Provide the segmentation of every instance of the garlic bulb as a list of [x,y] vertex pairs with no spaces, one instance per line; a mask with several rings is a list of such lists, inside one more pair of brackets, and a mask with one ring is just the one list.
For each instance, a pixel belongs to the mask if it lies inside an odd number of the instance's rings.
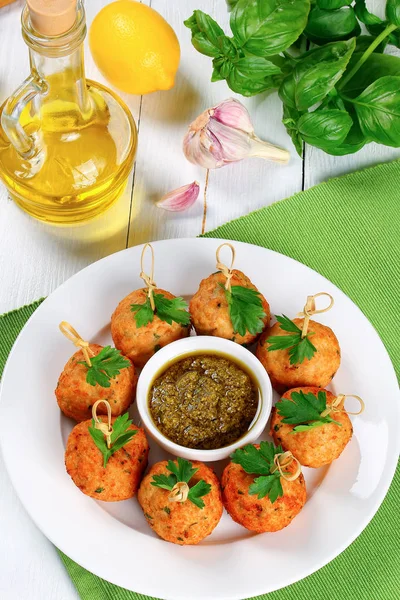
[[170,192],[162,197],[156,204],[159,207],[172,212],[182,211],[187,209],[194,204],[198,197],[200,188],[198,182],[195,181],[192,183],[181,187]]
[[289,152],[259,139],[256,135],[247,109],[238,101],[234,99],[228,99],[213,107],[206,110],[192,122],[183,142],[183,150],[187,159],[191,162],[207,169],[219,168],[229,163],[239,161],[248,157],[258,157],[282,163],[287,163],[290,157]]

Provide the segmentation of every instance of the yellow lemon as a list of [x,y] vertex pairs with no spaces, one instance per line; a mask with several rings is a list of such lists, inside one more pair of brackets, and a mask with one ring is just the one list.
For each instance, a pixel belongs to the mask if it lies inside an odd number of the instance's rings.
[[169,90],[173,85],[180,58],[180,50],[179,43],[174,31],[161,15],[153,9],[134,0],[119,0],[105,6],[96,16],[91,26],[89,38],[90,47],[95,63],[104,76],[116,87],[123,91],[134,94],[145,94],[160,90]]

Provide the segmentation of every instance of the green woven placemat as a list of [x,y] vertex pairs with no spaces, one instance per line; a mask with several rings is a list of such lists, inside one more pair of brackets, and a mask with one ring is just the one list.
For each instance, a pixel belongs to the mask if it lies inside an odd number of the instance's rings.
[[[363,311],[376,328],[385,344],[400,378],[400,337],[399,333],[400,285],[399,277],[400,259],[400,160],[335,179],[225,225],[205,235],[254,243],[280,252],[303,262],[329,279],[344,291]],[[399,513],[400,491],[400,469],[398,468],[392,485],[376,516],[353,544],[331,563],[305,579],[281,590],[260,597],[256,600],[397,600],[400,596],[400,524]],[[93,575],[61,553],[61,557],[83,600],[150,600],[148,597],[117,587]],[[0,317],[0,373],[13,341],[31,313],[37,308],[39,302]]]

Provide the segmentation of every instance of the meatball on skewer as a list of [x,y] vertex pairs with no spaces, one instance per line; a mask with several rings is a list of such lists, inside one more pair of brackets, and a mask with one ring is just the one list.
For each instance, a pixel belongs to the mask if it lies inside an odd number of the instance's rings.
[[[308,296],[301,318],[290,319],[286,316],[277,316],[277,323],[264,332],[259,341],[256,352],[257,356],[265,368],[271,380],[273,387],[279,392],[299,386],[309,386],[326,387],[335,375],[340,365],[340,349],[338,341],[332,330],[327,326],[309,319],[312,315],[326,312],[332,308],[334,300],[329,294],[322,292],[312,296]],[[329,296],[330,304],[325,308],[316,310],[315,299],[320,296]]]
[[[218,247],[216,254],[218,272],[212,274],[201,282],[198,290],[191,300],[189,309],[194,327],[198,335],[208,335],[220,337],[245,345],[253,343],[270,321],[270,311],[268,302],[246,275],[240,271],[233,268],[235,257],[235,249],[231,244],[225,243]],[[229,268],[220,261],[220,251],[225,246],[229,247],[232,253],[231,265]]]
[[275,447],[272,443],[262,442],[258,445],[248,445],[241,449],[236,450],[231,456],[232,462],[227,465],[222,474],[222,496],[224,505],[232,519],[249,530],[259,533],[279,531],[291,523],[294,518],[302,509],[306,501],[306,487],[299,463],[290,452],[283,452],[282,446]]
[[[146,363],[158,350],[174,341],[188,336],[190,331],[190,316],[187,310],[187,305],[183,298],[175,296],[169,292],[157,287],[153,279],[154,273],[154,250],[150,244],[146,244],[143,248],[141,259],[141,271],[140,276],[148,287],[133,291],[119,303],[111,318],[111,333],[115,345],[123,354],[131,359],[137,367],[143,367]],[[150,275],[146,275],[144,271],[144,257],[147,247],[151,250],[152,261]]]
[[[112,415],[117,416],[126,411],[134,400],[137,381],[137,377],[134,366],[130,359],[121,355],[119,351],[109,346],[103,347],[97,344],[92,344],[82,339],[73,327],[68,323],[64,321],[59,326],[62,333],[80,349],[67,362],[59,378],[55,393],[59,407],[65,415],[79,422],[90,419],[92,412],[92,407],[97,400],[104,399],[108,400],[111,406]],[[99,409],[99,413],[105,414],[106,410],[102,405]]]
[[211,468],[200,462],[195,461],[191,462],[181,458],[174,461],[162,461],[152,466],[149,472],[144,478],[139,488],[138,499],[148,523],[157,534],[164,540],[181,545],[192,545],[197,544],[206,537],[210,535],[220,520],[223,510],[219,481]]
[[348,414],[358,415],[364,410],[364,402],[357,396],[352,396],[360,402],[360,411],[349,413],[344,408],[345,399],[351,396],[341,395],[335,396],[331,392],[315,387],[299,387],[286,392],[273,408],[270,433],[276,443],[281,444],[284,450],[291,451],[301,464],[308,467],[317,468],[331,463],[338,458],[352,437],[353,428]]
[[[116,418],[111,416],[111,406],[106,400],[99,400],[93,406],[93,420],[84,421],[76,425],[68,438],[65,456],[66,469],[76,486],[85,494],[95,499],[110,502],[125,500],[134,496],[138,489],[143,473],[147,466],[149,447],[144,430],[133,425],[127,413]],[[98,418],[97,409],[101,403],[105,404],[107,411],[107,419],[104,417]]]

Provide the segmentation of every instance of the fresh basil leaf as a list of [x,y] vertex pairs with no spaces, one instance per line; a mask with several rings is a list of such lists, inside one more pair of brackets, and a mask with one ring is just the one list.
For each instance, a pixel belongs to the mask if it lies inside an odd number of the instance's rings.
[[301,115],[301,113],[295,109],[291,108],[284,104],[283,107],[283,117],[282,121],[287,131],[291,138],[297,152],[302,159],[303,153],[303,141],[298,131],[297,126],[297,122]]
[[[341,91],[347,96],[351,98],[358,96],[371,84],[378,79],[385,76],[400,76],[400,58],[386,54],[377,54],[373,53],[368,58],[361,69],[359,69],[349,82],[345,85]],[[347,71],[351,70],[361,57],[362,53],[354,53],[347,67]]]
[[328,151],[344,142],[352,126],[353,122],[350,116],[347,112],[335,109],[329,110],[317,110],[313,112],[304,114],[298,121],[298,131],[302,139],[307,143],[323,150]]
[[[375,36],[367,35],[362,35],[357,37],[356,44],[355,53],[353,54],[360,53],[364,53],[370,46],[375,39]],[[374,51],[374,53],[383,53],[390,39],[385,38]]]
[[[400,48],[400,29],[397,29],[392,32],[391,33],[388,37],[389,44],[396,46],[394,47]],[[369,32],[373,35],[379,35],[372,32]]]
[[281,74],[280,68],[265,58],[248,56],[229,63],[229,72],[225,76],[228,84],[232,91],[239,93],[245,96],[252,96],[271,89],[278,89],[281,79],[273,77]]
[[313,50],[305,54],[297,63],[291,74],[284,79],[279,90],[279,95],[282,101],[290,107],[302,111],[323,100],[334,87],[341,77],[355,48],[355,39],[335,42]]
[[400,0],[387,0],[386,7],[386,16],[389,21],[395,25],[399,27],[400,27]]
[[[354,10],[357,17],[360,21],[366,25],[366,29],[373,37],[377,37],[379,35],[385,30],[390,21],[384,20],[368,11],[365,0],[356,0]],[[400,48],[400,30],[394,30],[388,37],[388,42],[396,47]]]
[[346,40],[359,35],[361,30],[354,12],[353,8],[348,6],[334,10],[324,10],[316,6],[311,10],[308,22],[304,32],[309,40],[321,45],[330,42],[340,40]]
[[378,143],[394,147],[400,147],[400,76],[386,76],[378,79],[364,90],[362,94],[356,98],[352,100],[360,123],[360,126],[365,136]]
[[201,10],[195,10],[192,16],[183,23],[192,31],[192,43],[196,50],[207,56],[216,57],[223,55],[234,57],[237,53],[236,48],[230,39],[224,33],[222,29],[215,20]]
[[211,82],[215,82],[223,80],[225,80],[225,76],[222,74],[221,69],[222,65],[216,65],[213,60],[213,69],[211,78]]
[[322,9],[327,10],[333,10],[338,9],[345,6],[349,6],[351,5],[353,0],[317,0],[317,6]]
[[228,10],[230,11],[235,7],[238,2],[238,0],[226,0],[227,6],[228,6]]
[[356,0],[354,8],[355,13],[357,17],[360,21],[366,25],[374,25],[381,24],[384,22],[379,17],[373,14],[367,9],[366,4],[366,0]]
[[333,148],[329,148],[326,152],[332,155],[339,156],[350,154],[357,152],[369,141],[367,137],[362,133],[356,114],[352,114],[352,119],[353,123],[351,128],[345,140],[339,145]]
[[310,0],[238,0],[231,14],[230,25],[235,39],[240,47],[247,53],[264,57],[280,53],[289,47],[298,38],[305,28],[310,7]]

